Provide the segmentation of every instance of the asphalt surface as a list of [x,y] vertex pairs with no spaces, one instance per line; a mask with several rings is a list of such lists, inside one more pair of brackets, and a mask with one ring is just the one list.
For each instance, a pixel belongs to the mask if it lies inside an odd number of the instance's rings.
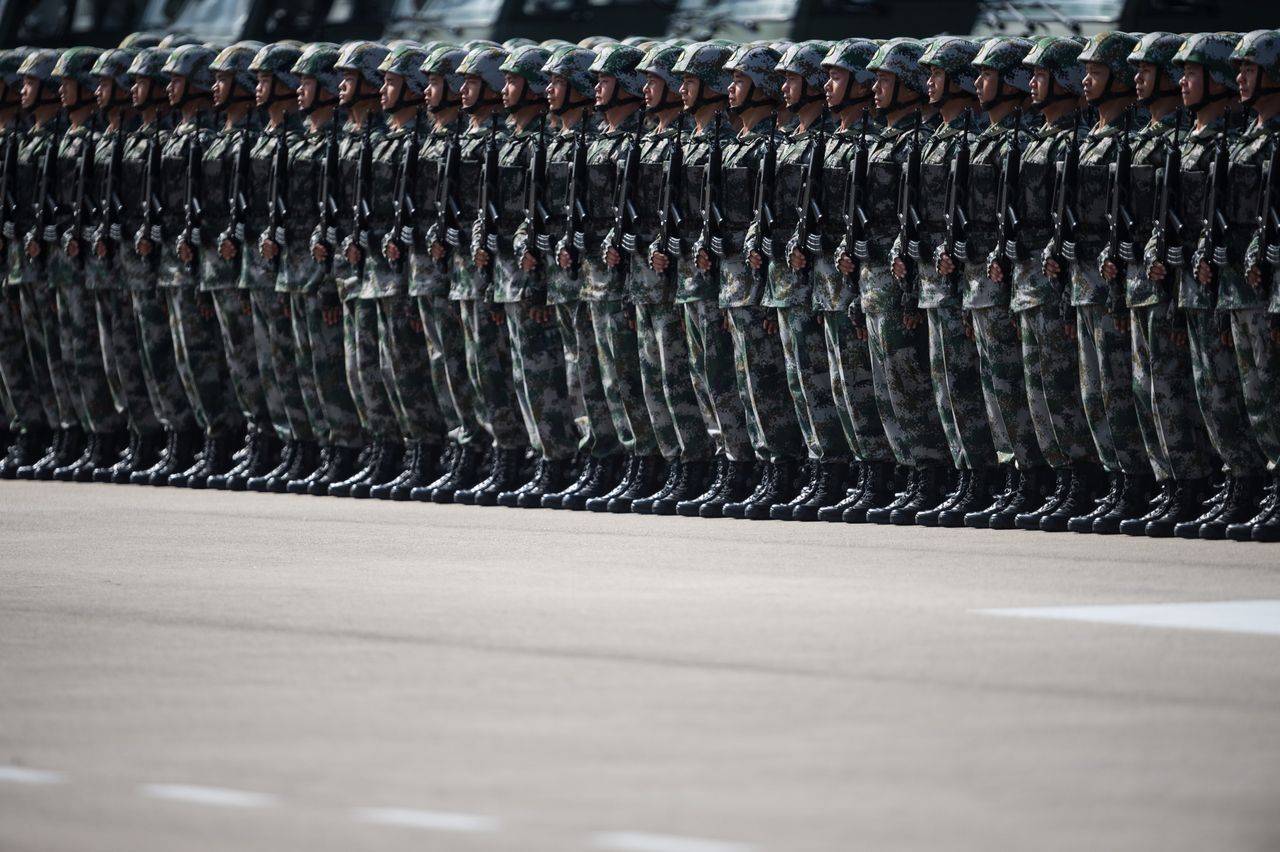
[[1275,850],[1280,848],[1280,636],[1002,617],[979,609],[1280,599],[1280,546],[1035,534],[649,518],[56,483],[0,483],[0,851],[97,850],[631,850],[642,852],[815,852],[829,850]]

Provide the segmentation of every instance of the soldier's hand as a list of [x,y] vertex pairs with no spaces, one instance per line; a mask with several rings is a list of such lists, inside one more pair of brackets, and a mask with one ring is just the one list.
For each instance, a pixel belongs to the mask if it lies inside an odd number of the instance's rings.
[[712,266],[710,257],[705,250],[699,249],[696,259],[696,265],[699,271],[706,273],[710,272]]
[[538,266],[538,261],[536,257],[526,251],[521,258],[521,269],[526,273],[530,273],[536,270]]
[[484,249],[478,249],[474,254],[473,258],[476,266],[482,268],[489,266],[491,259],[489,252]]
[[844,275],[848,276],[854,273],[856,266],[855,262],[852,257],[846,254],[842,254],[839,259],[837,265],[840,272]]
[[1220,340],[1223,345],[1228,348],[1234,348],[1233,334],[1230,326],[1229,325],[1223,329],[1220,335]]
[[268,261],[274,261],[279,254],[279,246],[275,241],[267,240],[262,243],[260,251],[261,255]]
[[558,255],[558,264],[562,269],[567,271],[572,268],[572,256],[567,249],[562,249]]
[[1075,323],[1065,323],[1063,327],[1063,334],[1064,338],[1069,340],[1077,338],[1077,327]]
[[1162,262],[1155,262],[1152,266],[1148,276],[1152,282],[1158,284],[1164,281],[1167,276],[1167,270],[1165,266]]
[[891,271],[894,278],[900,281],[906,280],[907,272],[907,268],[905,262],[899,257],[895,257],[892,264]]
[[902,323],[906,330],[913,332],[922,325],[923,315],[921,311],[912,311],[908,310],[903,312],[902,319]]
[[430,249],[433,260],[439,261],[444,260],[447,255],[447,247],[443,244],[437,241],[438,242],[433,242]]
[[234,260],[238,253],[235,243],[229,240],[223,240],[220,246],[219,252],[222,259],[229,261]]
[[1213,271],[1207,262],[1201,260],[1198,265],[1196,276],[1198,282],[1203,286],[1207,286],[1211,284],[1213,280]]
[[940,275],[945,276],[950,276],[956,271],[956,267],[953,257],[944,253],[939,256],[936,266]]
[[1102,275],[1105,280],[1111,281],[1118,277],[1119,271],[1117,267],[1113,261],[1107,260],[1102,267]]
[[975,340],[975,330],[970,315],[966,311],[963,323],[963,333],[966,338],[971,341]]
[[394,242],[388,242],[384,247],[384,256],[392,263],[398,262],[400,258],[400,250],[398,245]]
[[988,276],[994,283],[999,284],[1003,283],[1003,279],[1004,275],[1002,267],[999,263],[991,263],[988,268]]
[[197,306],[200,317],[205,321],[210,321],[217,317],[212,299],[205,294],[201,294],[198,300]]
[[26,246],[26,252],[29,257],[34,258],[39,257],[42,251],[41,243],[33,240],[28,242]]
[[322,304],[321,315],[326,327],[332,328],[340,323],[342,319],[342,313],[341,302],[336,302],[333,304]]
[[502,325],[505,321],[505,312],[502,310],[494,310],[490,309],[489,314],[492,325]]
[[153,246],[151,240],[143,239],[138,241],[136,247],[136,251],[139,256],[145,258],[151,254],[153,250]]
[[748,260],[753,269],[758,270],[764,266],[764,258],[759,252],[753,251],[748,255]]
[[424,334],[425,328],[420,316],[414,315],[410,315],[408,319],[408,324],[411,331],[415,334]]
[[553,309],[549,306],[533,306],[529,308],[530,318],[536,323],[544,324],[550,321]]
[[609,247],[606,252],[605,259],[608,266],[612,268],[618,266],[621,262],[621,256],[615,247]]
[[1127,310],[1119,310],[1113,315],[1113,319],[1116,329],[1119,334],[1126,335],[1130,333],[1130,317]]
[[799,271],[804,270],[807,266],[807,258],[804,253],[798,249],[793,249],[790,254],[788,259],[790,268],[795,271]]
[[64,251],[68,257],[75,258],[80,254],[80,247],[79,240],[73,239],[68,241]]
[[360,263],[362,256],[360,249],[354,245],[350,245],[345,252],[345,257],[348,263],[352,266],[356,266]]
[[189,243],[183,242],[178,245],[178,255],[180,260],[184,263],[191,263],[194,257],[194,254]]
[[637,324],[635,308],[633,305],[626,305],[624,308],[624,314],[628,329],[634,332],[637,328]]
[[328,262],[329,253],[327,247],[320,245],[315,245],[312,249],[312,254],[315,261],[322,264]]
[[654,271],[661,274],[666,272],[670,264],[670,257],[664,252],[654,252],[650,258],[650,264]]
[[251,317],[253,308],[251,297],[247,291],[240,291],[240,306],[241,314],[246,317]]
[[1045,261],[1043,269],[1046,276],[1052,279],[1057,279],[1061,273],[1061,267],[1055,258],[1049,258]]
[[[94,251],[96,256],[101,259],[105,259],[107,255],[107,246],[105,241],[99,240],[95,243],[95,247]],[[2,241],[0,241],[0,251],[3,251]]]
[[779,325],[777,320],[773,318],[765,318],[763,321],[763,326],[764,330],[768,336],[773,336],[779,333]]
[[1246,274],[1247,283],[1255,290],[1261,290],[1262,282],[1262,276],[1260,268],[1255,264],[1250,266]]

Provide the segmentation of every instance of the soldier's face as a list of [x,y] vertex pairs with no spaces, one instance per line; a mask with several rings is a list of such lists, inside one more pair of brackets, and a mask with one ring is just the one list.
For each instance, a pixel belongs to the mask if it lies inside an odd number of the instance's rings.
[[254,94],[256,106],[261,107],[265,106],[271,95],[274,78],[272,74],[263,72],[259,72],[257,76]]
[[1048,70],[1037,66],[1033,71],[1030,85],[1033,102],[1038,104],[1044,102],[1048,97],[1051,90],[1051,83],[1052,79]]
[[831,67],[827,68],[828,77],[823,88],[827,105],[832,108],[836,107],[844,100],[850,76],[846,70],[838,67]]
[[171,78],[166,89],[170,105],[176,107],[181,103],[187,86],[187,81],[184,76],[175,74]]
[[1155,94],[1159,71],[1157,66],[1151,63],[1144,62],[1139,64],[1134,77],[1135,89],[1139,98],[1148,99]]
[[59,82],[59,98],[61,103],[64,108],[70,108],[79,100],[79,86],[73,79],[65,78]]
[[569,90],[569,85],[567,79],[560,75],[551,75],[546,94],[549,107],[553,110],[559,110],[564,108],[566,103]]
[[873,86],[873,95],[875,106],[880,110],[888,109],[893,101],[896,75],[891,72],[883,71],[875,71],[876,80]]
[[610,102],[614,94],[617,84],[617,79],[612,75],[602,74],[599,75],[594,89],[596,106],[602,107]]
[[388,71],[384,76],[383,83],[380,89],[381,104],[384,110],[390,110],[399,102],[404,86],[404,79],[402,75]]
[[345,106],[348,106],[355,102],[359,89],[359,72],[350,70],[343,71],[343,78],[339,88],[339,93],[340,103]]
[[150,97],[152,81],[146,77],[136,77],[131,87],[131,102],[134,107],[140,109],[146,104]]
[[1205,76],[1203,66],[1197,63],[1186,63],[1183,68],[1183,73],[1180,83],[1180,89],[1184,105],[1189,107],[1201,100],[1204,92]]
[[504,72],[504,82],[501,94],[502,102],[505,109],[510,110],[516,109],[521,103],[523,96],[524,79],[518,75]]
[[229,72],[220,71],[215,73],[214,83],[212,90],[213,99],[216,106],[221,106],[227,103],[231,96],[234,85],[234,78],[233,74]]
[[447,88],[447,82],[443,76],[438,74],[432,74],[428,76],[428,84],[425,91],[425,99],[429,108],[438,108],[444,103],[445,95]]
[[645,107],[650,110],[657,109],[662,102],[666,92],[666,82],[656,74],[647,74],[643,90]]
[[21,93],[21,104],[24,109],[32,109],[37,101],[41,84],[39,80],[31,77],[24,77],[22,82]]
[[300,85],[297,92],[297,99],[300,110],[307,110],[312,108],[316,101],[318,93],[318,82],[316,78],[312,76],[302,76],[300,79]]
[[1085,75],[1083,79],[1083,87],[1086,98],[1095,100],[1105,95],[1110,81],[1110,69],[1104,64],[1093,62],[1085,62]]
[[782,87],[782,92],[784,103],[789,107],[793,108],[802,101],[804,92],[804,79],[798,74],[791,72],[785,72]]
[[993,68],[983,67],[980,71],[975,85],[979,100],[983,102],[992,102],[999,96],[1000,80],[1000,72]]
[[1259,66],[1252,61],[1241,61],[1236,77],[1241,101],[1246,102],[1251,99],[1257,86]]
[[740,108],[744,106],[749,96],[752,83],[751,79],[741,72],[736,70],[732,73],[732,80],[728,89],[728,98],[730,106],[734,108]]
[[931,103],[939,103],[944,99],[947,93],[947,76],[946,72],[943,68],[936,66],[928,66],[929,72],[927,83],[927,95]]
[[684,75],[680,86],[679,93],[683,107],[687,111],[694,109],[700,93],[701,81],[696,76],[690,75]]
[[480,100],[483,87],[483,83],[479,77],[471,76],[466,76],[460,91],[460,99],[463,107],[469,109]]
[[99,81],[95,91],[95,97],[100,110],[104,110],[108,109],[114,96],[114,80],[110,77],[105,76],[99,77]]

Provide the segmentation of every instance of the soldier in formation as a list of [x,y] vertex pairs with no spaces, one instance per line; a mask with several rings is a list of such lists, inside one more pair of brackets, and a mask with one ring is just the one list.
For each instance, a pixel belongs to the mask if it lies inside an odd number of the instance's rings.
[[6,451],[0,476],[601,512],[1280,541],[1280,31],[1190,34],[1102,32],[1087,40],[1053,36],[730,43],[668,39],[508,42],[203,44],[181,36],[132,35],[118,48],[0,50],[0,402]]

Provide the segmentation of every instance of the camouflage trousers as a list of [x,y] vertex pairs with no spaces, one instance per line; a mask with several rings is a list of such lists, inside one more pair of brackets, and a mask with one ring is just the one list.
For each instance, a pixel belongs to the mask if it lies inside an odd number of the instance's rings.
[[512,373],[518,403],[531,444],[543,459],[555,461],[571,459],[577,453],[579,438],[572,411],[565,371],[562,339],[553,317],[541,323],[532,317],[528,306],[521,303],[507,303],[503,305],[511,345]]
[[377,440],[398,442],[402,439],[381,371],[377,300],[355,299],[343,301],[344,347],[347,379],[355,406],[365,432]]
[[308,326],[310,314],[320,312],[319,298],[313,294],[297,292],[288,292],[279,294],[286,301],[287,309],[285,313],[288,320],[293,373],[297,382],[299,395],[306,418],[308,431],[314,441],[325,446],[332,444],[331,431],[316,376],[316,367],[310,342]]
[[982,380],[978,348],[967,333],[963,309],[958,304],[928,308],[930,366],[935,402],[950,451],[953,465],[958,469],[977,470],[995,465],[999,462],[982,391]]
[[[337,309],[342,316],[333,323],[326,321],[323,306],[323,297],[317,294],[295,294],[293,316],[295,340],[300,352],[305,351],[310,364],[316,404],[321,408],[315,422],[324,424],[324,432],[320,435],[322,442],[330,446],[352,448],[362,446],[366,440],[347,375],[345,349],[346,306]],[[298,369],[303,369],[304,360],[299,358]]]
[[441,446],[445,443],[447,431],[432,381],[430,356],[416,303],[407,296],[399,295],[378,299],[380,355],[383,377],[400,429],[406,440],[428,445]]
[[[1047,302],[1017,314],[1017,334],[1021,336],[1020,359],[1015,367],[1024,375],[1018,404],[1029,408],[1033,454],[1027,464],[1047,464],[1056,469],[1076,464],[1097,463],[1097,450],[1092,439],[1081,398],[1077,344],[1067,317],[1059,304]],[[998,451],[1002,449],[1001,427],[993,420],[993,429]],[[988,400],[988,416],[992,418],[992,406]],[[1020,419],[1028,409],[1023,407],[1019,412]],[[979,334],[980,349],[984,337]]]
[[[1023,347],[1018,338],[1018,321],[1006,306],[976,308],[969,311],[974,340],[978,345],[978,366],[982,374],[982,396],[987,405],[987,421],[991,427],[991,437],[996,445],[996,454],[1002,465],[1015,463],[1022,469],[1045,466],[1046,462],[1039,446],[1027,399],[1027,387],[1023,367]],[[1075,362],[1074,353],[1069,361]]]
[[627,454],[649,456],[660,454],[658,433],[662,432],[668,447],[675,445],[674,429],[668,416],[663,411],[658,422],[651,421],[644,394],[638,343],[626,305],[621,300],[589,301],[588,306],[597,347],[605,398],[615,430]]
[[787,382],[787,372],[780,334],[767,332],[765,323],[776,319],[776,309],[757,306],[744,306],[726,309],[729,319],[736,380],[747,433],[756,460],[774,463],[797,460],[806,456],[806,450]]
[[107,369],[108,382],[117,408],[125,413],[131,430],[141,435],[154,435],[163,429],[149,392],[142,361],[142,345],[128,292],[121,290],[99,290],[96,294],[96,314],[99,339]]
[[418,309],[422,322],[428,349],[432,382],[446,427],[453,441],[463,445],[475,442],[487,442],[488,437],[478,399],[467,372],[465,342],[459,303],[442,297],[417,296]]
[[1143,444],[1139,410],[1133,398],[1132,345],[1128,335],[1118,330],[1114,319],[1105,305],[1084,305],[1076,308],[1081,395],[1087,421],[1102,465],[1109,472],[1121,472],[1133,476],[1152,475],[1152,466]]
[[[748,430],[743,400],[739,392],[735,366],[732,334],[726,329],[725,312],[715,301],[699,300],[683,304],[685,330],[690,356],[686,369],[691,375],[695,394],[702,412],[705,429],[717,448],[717,453],[735,461],[749,460],[754,457],[754,450]],[[666,377],[663,381],[672,381],[675,377]]]
[[834,396],[832,371],[828,360],[824,333],[818,314],[805,305],[777,309],[777,316],[789,391],[808,458],[822,462],[847,462],[852,456]]
[[567,385],[571,407],[583,436],[579,450],[597,458],[615,455],[623,452],[623,448],[613,424],[604,393],[597,347],[594,340],[594,331],[587,307],[581,302],[556,304],[555,310],[563,344]]
[[822,313],[828,360],[831,365],[832,391],[845,435],[855,457],[860,461],[893,463],[895,458],[881,419],[876,397],[870,348],[865,332],[861,340],[846,311],[827,311]]
[[56,294],[59,327],[61,338],[60,347],[65,357],[67,369],[70,373],[73,403],[86,430],[100,434],[122,432],[127,424],[122,409],[117,407],[107,372],[107,364],[97,327],[97,318],[94,292],[82,286],[58,287]]
[[512,374],[510,342],[506,327],[504,313],[488,301],[462,300],[460,306],[464,331],[467,372],[485,416],[484,421],[496,449],[518,449],[529,445],[530,440],[519,411]]
[[1249,425],[1240,376],[1232,346],[1225,340],[1230,328],[1228,318],[1213,311],[1189,310],[1186,315],[1196,394],[1211,443],[1230,473],[1235,476],[1255,475],[1265,468],[1266,460]]
[[[317,403],[306,400],[301,380],[306,373],[300,367],[294,335],[290,294],[264,289],[248,290],[252,310],[254,345],[266,404],[275,433],[280,440],[317,441],[319,436],[311,423]],[[314,381],[309,383],[314,394]]]
[[0,374],[11,410],[10,415],[19,427],[25,429],[49,428],[54,421],[49,419],[33,369],[24,332],[19,287],[4,287],[0,300]]
[[256,431],[272,430],[272,414],[278,412],[278,394],[274,400],[277,404],[275,409],[269,408],[266,384],[268,377],[260,368],[252,309],[248,292],[232,288],[207,291],[204,297],[212,299],[217,321],[221,347],[224,354],[235,403],[247,424]]
[[164,296],[158,289],[142,291],[131,291],[129,295],[138,331],[143,372],[148,394],[157,417],[166,428],[175,431],[192,431],[197,428],[195,413],[188,399],[178,372],[174,340],[169,327],[168,306]]
[[1186,329],[1180,318],[1175,322],[1175,311],[1167,304],[1133,308],[1131,312],[1133,376],[1135,403],[1149,411],[1149,416],[1140,416],[1139,421],[1148,457],[1158,481],[1204,479],[1219,469],[1196,398],[1189,348],[1185,342],[1178,344],[1173,338],[1175,331],[1185,335]]
[[951,462],[949,449],[935,403],[930,373],[929,334],[923,323],[912,330],[905,325],[902,310],[866,314],[872,375],[879,412],[887,439],[899,464],[913,466]]
[[64,429],[80,425],[73,401],[69,377],[61,349],[61,338],[57,320],[56,296],[53,289],[44,284],[36,285],[28,283],[21,286],[21,305],[24,333],[34,376],[50,422]]
[[1272,469],[1280,469],[1280,349],[1271,338],[1270,321],[1264,310],[1258,308],[1231,311],[1232,331],[1237,364],[1241,380],[1245,406],[1254,435]]
[[[669,420],[672,426],[670,433],[663,429],[656,429],[662,455],[669,460],[679,459],[686,462],[710,460],[717,450],[707,431],[689,373],[689,348],[684,326],[684,311],[672,303],[657,304],[639,304],[635,306],[636,335],[640,359],[643,390],[651,421],[656,424]],[[670,444],[673,437],[676,445]]]
[[167,307],[178,374],[199,426],[210,436],[230,436],[245,430],[246,420],[232,391],[230,376],[213,300],[206,302],[192,285],[162,288]]

